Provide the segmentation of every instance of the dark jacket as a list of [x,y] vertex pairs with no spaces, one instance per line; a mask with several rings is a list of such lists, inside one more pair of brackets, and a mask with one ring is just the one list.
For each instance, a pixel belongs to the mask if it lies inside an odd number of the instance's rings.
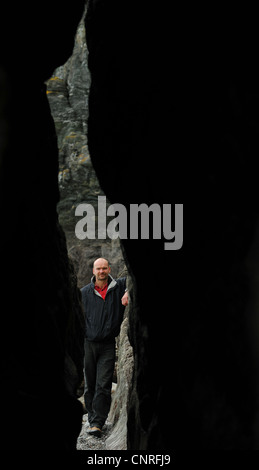
[[125,308],[121,303],[121,299],[125,292],[126,286],[126,277],[115,280],[109,274],[108,287],[105,299],[105,301],[95,289],[95,277],[93,277],[90,283],[81,289],[83,306],[85,315],[86,328],[85,333],[86,338],[90,341],[102,341],[106,342],[111,341],[119,334]]

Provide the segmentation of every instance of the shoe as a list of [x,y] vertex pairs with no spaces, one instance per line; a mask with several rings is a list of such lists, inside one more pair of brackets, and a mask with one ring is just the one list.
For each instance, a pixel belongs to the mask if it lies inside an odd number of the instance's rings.
[[102,431],[101,429],[95,426],[92,427],[88,429],[90,430],[87,431],[88,433],[89,434],[99,438],[101,437]]

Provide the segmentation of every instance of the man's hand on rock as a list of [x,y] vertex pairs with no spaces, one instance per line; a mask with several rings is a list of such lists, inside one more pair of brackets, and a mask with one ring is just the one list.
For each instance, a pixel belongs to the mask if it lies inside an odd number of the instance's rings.
[[127,306],[129,302],[128,295],[128,291],[126,291],[121,300],[122,304],[122,305]]

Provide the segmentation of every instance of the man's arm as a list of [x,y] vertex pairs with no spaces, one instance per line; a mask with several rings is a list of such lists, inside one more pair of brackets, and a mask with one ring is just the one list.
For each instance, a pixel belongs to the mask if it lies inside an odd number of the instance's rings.
[[127,306],[129,302],[128,291],[128,290],[126,286],[126,277],[122,277],[118,279],[117,280],[117,281],[120,285],[122,292],[125,292],[121,299],[121,302],[123,306]]
[[121,300],[122,304],[122,305],[127,306],[129,302],[128,293],[128,291],[126,291]]

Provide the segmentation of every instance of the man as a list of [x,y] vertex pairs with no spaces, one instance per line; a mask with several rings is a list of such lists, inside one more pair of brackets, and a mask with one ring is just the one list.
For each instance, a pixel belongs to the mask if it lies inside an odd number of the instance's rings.
[[85,383],[84,399],[90,426],[88,433],[101,438],[102,429],[109,412],[111,401],[111,389],[115,363],[115,337],[119,334],[125,307],[128,303],[128,294],[126,290],[126,277],[114,280],[110,274],[111,268],[107,259],[99,258],[93,263],[93,276],[90,283],[81,289],[83,306],[85,314],[86,327],[85,334],[85,363],[84,367]]

